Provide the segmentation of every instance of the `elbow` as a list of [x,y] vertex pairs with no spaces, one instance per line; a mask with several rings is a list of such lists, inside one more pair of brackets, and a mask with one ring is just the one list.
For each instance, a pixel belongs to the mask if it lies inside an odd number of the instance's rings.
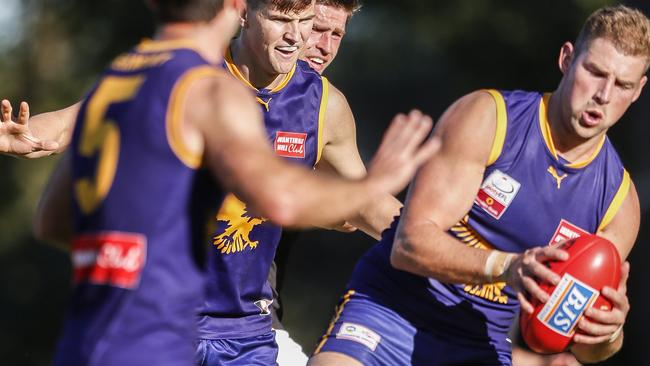
[[409,243],[408,239],[400,235],[396,235],[392,248],[390,256],[390,265],[396,269],[409,272],[413,272],[414,266],[417,265],[417,256],[414,252],[412,247]]

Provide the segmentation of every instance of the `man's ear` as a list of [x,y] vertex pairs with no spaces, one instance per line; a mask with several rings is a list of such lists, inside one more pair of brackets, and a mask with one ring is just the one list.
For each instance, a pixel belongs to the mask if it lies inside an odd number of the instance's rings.
[[248,19],[247,21],[248,15],[247,6],[246,2],[241,1],[239,7],[238,7],[240,14],[240,26],[245,29],[248,25]]
[[558,61],[558,65],[562,73],[566,74],[570,67],[572,63],[575,56],[576,51],[574,46],[571,42],[567,42],[562,45],[559,56]]

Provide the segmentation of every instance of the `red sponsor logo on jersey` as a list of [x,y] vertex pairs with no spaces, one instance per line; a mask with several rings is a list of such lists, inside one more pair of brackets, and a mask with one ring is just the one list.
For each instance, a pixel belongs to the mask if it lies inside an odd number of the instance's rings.
[[590,233],[573,224],[563,219],[562,219],[559,224],[548,245],[553,245],[571,239],[579,237]]
[[277,131],[274,146],[276,155],[284,157],[297,158],[305,158],[305,146],[307,137],[307,133],[300,133]]
[[73,278],[74,284],[88,283],[113,286],[132,290],[138,286],[142,270],[145,264],[147,244],[145,236],[138,234],[115,232],[104,232],[102,233],[81,235],[74,239],[72,250]]
[[500,218],[504,211],[506,207],[502,204],[494,199],[488,194],[484,190],[480,190],[477,195],[475,202],[487,212],[492,216],[496,218],[496,219]]

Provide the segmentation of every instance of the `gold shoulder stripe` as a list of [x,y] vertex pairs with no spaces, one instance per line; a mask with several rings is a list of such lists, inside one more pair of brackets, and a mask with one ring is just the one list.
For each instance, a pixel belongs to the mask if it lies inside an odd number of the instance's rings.
[[541,133],[547,147],[556,160],[558,160],[558,156],[552,138],[550,129],[550,125],[548,120],[547,109],[548,103],[550,99],[551,94],[547,93],[543,95],[540,101],[539,108],[539,120]]
[[158,40],[144,39],[137,47],[138,52],[156,52],[167,51],[175,49],[190,49],[197,50],[197,45],[195,40],[189,39],[163,40]]
[[628,171],[624,170],[623,178],[620,185],[618,190],[609,206],[599,227],[598,226],[598,231],[603,230],[612,220],[620,208],[628,193],[630,188],[631,181]]
[[194,81],[204,78],[218,75],[218,70],[212,66],[200,66],[186,72],[176,83],[172,91],[168,106],[166,118],[166,130],[168,142],[175,155],[186,165],[191,168],[195,169],[200,166],[202,158],[202,154],[198,154],[191,149],[186,145],[182,136],[182,115],[184,102],[187,91]]
[[491,89],[486,90],[494,99],[496,104],[497,122],[495,137],[487,164],[488,166],[493,164],[501,155],[505,140],[507,129],[507,110],[503,96],[497,90]]
[[326,77],[322,77],[322,93],[319,113],[318,128],[318,138],[317,155],[316,164],[320,161],[322,155],[323,147],[323,133],[326,110],[328,102],[329,94],[329,82]]

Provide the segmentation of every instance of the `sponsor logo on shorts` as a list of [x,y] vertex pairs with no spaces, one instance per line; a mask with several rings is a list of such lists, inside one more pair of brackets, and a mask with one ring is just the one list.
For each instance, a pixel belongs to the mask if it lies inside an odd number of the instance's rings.
[[519,182],[499,170],[495,170],[485,179],[475,199],[475,203],[485,210],[488,214],[498,220],[508,208],[516,196],[521,186]]
[[375,332],[361,325],[352,323],[344,322],[341,326],[336,336],[337,339],[344,339],[354,341],[362,344],[367,347],[374,352],[381,340],[381,336]]
[[284,157],[297,158],[305,158],[305,146],[307,137],[307,133],[298,133],[278,131],[277,130],[274,145],[276,155]]
[[138,234],[115,232],[105,232],[94,234],[87,234],[79,236],[74,240],[72,247],[73,283],[77,284],[82,283],[89,283],[101,285],[108,285],[132,290],[138,286],[142,270],[145,264],[147,247],[145,236]]
[[573,224],[563,219],[562,219],[559,224],[548,245],[553,245],[588,234],[588,232]]
[[537,317],[541,322],[552,330],[566,337],[571,337],[575,331],[575,327],[578,321],[582,316],[585,310],[591,306],[598,296],[599,292],[570,275],[565,273],[548,301],[539,313]]

